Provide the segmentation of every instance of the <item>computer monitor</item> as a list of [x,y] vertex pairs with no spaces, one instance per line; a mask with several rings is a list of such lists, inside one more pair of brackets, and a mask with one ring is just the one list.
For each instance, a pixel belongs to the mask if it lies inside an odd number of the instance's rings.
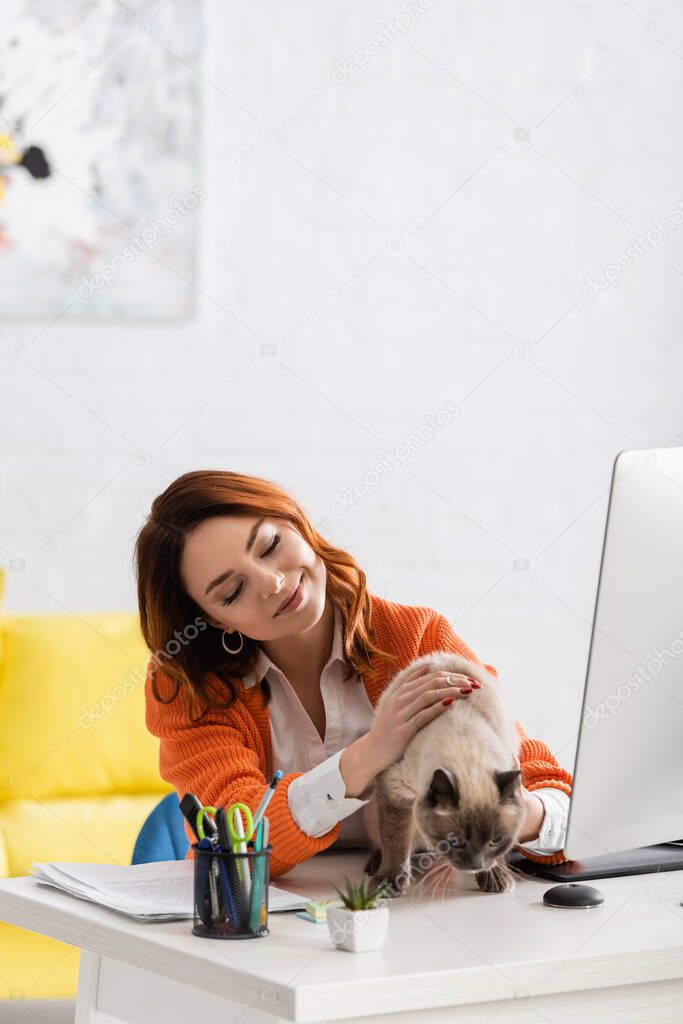
[[683,868],[683,702],[683,446],[619,452],[614,462],[581,714],[570,807],[564,851],[569,860],[559,866],[538,865],[515,852],[507,859],[529,874],[556,879],[594,878]]

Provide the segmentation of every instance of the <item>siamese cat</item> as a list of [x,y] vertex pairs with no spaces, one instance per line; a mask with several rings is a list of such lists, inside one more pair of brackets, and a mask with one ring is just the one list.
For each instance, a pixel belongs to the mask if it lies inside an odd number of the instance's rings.
[[503,857],[516,842],[525,817],[521,786],[521,770],[517,750],[521,741],[497,678],[481,665],[452,652],[434,652],[415,659],[395,676],[379,698],[375,711],[392,698],[406,678],[418,665],[429,664],[432,669],[467,674],[482,684],[482,688],[455,702],[415,734],[399,760],[376,776],[373,794],[363,809],[363,819],[373,846],[364,870],[376,885],[384,884],[386,896],[401,895],[409,886],[413,870],[412,857],[420,853],[419,863],[429,865],[451,877],[453,868],[474,874],[480,890],[496,893],[512,889],[515,874]]

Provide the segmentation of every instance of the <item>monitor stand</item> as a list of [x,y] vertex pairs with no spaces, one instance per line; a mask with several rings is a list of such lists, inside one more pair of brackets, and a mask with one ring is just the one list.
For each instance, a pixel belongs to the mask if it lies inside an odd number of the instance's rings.
[[558,881],[591,879],[678,870],[683,870],[683,840],[674,842],[659,844],[578,860],[570,860],[557,864],[543,864],[532,861],[516,850],[509,851],[504,858],[509,865],[528,875]]

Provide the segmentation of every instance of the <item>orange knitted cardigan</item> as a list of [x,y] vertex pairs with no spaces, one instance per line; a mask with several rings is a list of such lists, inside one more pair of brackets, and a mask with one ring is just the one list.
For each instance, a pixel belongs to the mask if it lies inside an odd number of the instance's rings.
[[[182,692],[168,705],[155,700],[151,690],[151,659],[145,683],[147,729],[160,739],[159,767],[161,776],[175,787],[179,798],[191,791],[206,805],[227,806],[241,800],[254,812],[272,778],[269,712],[258,687],[244,688],[237,677],[238,699],[229,710],[208,709],[199,722],[193,723],[187,716]],[[428,607],[402,605],[370,594],[372,624],[376,645],[397,655],[399,661],[391,666],[376,657],[370,670],[361,677],[373,707],[394,674],[421,655],[435,651],[452,651],[483,665],[473,651],[455,634],[446,618]],[[281,778],[268,805],[271,879],[277,877],[330,846],[339,836],[340,822],[321,837],[314,838],[301,831],[288,810],[287,787],[303,772],[289,772]],[[518,751],[524,786],[531,791],[543,787],[557,788],[571,795],[572,775],[561,767],[543,741],[529,738],[519,722],[515,722],[522,741]],[[543,857],[516,846],[525,857],[538,862],[553,864],[567,860],[562,850]],[[171,696],[175,684],[157,668],[157,687],[164,699]],[[197,842],[186,821],[185,828],[189,843]],[[484,666],[498,677],[498,671],[490,665]],[[195,856],[189,848],[187,858]]]

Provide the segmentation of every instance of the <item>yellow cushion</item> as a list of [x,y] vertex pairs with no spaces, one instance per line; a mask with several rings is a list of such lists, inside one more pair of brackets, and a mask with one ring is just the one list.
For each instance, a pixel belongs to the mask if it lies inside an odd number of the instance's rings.
[[[34,860],[67,860],[129,864],[137,836],[147,815],[173,787],[159,775],[159,740],[145,729],[144,718],[144,677],[150,656],[141,638],[135,613],[3,615],[0,611],[0,879],[28,873]],[[76,998],[80,949],[16,926],[0,923],[0,1000],[49,999]],[[0,568],[0,609],[3,596],[4,574]]]
[[[0,922],[0,1000],[11,1000],[17,1002],[16,1008],[12,1006],[0,1011],[0,1019],[8,1022],[15,1019],[39,1022],[32,1014],[19,1014],[23,1000],[54,999],[76,999],[80,949],[42,935]],[[12,1015],[16,1009],[17,1017]]]
[[0,824],[0,878],[10,877],[7,849],[3,830]]
[[[131,613],[74,615],[0,615],[0,877],[28,874],[33,861],[81,861],[128,864],[142,824],[164,794],[173,790],[158,774],[158,741],[145,727],[144,682],[149,655],[140,635],[137,616]],[[0,1000],[75,998],[80,954],[76,947],[0,922]],[[0,569],[0,608],[2,604],[4,574]]]
[[[4,604],[5,573],[0,567],[0,617],[4,606]],[[2,666],[4,659],[4,644],[2,628],[0,628],[0,666]]]
[[[7,836],[11,859],[11,874],[26,874],[33,860],[85,860],[96,863],[129,863],[138,834],[144,820],[162,799],[156,794],[133,797],[107,797],[99,803],[89,800],[52,800],[42,804],[14,801],[0,806],[0,834]],[[14,925],[0,924],[0,999],[17,1000],[18,1004],[25,999],[76,999],[81,949]]]
[[38,800],[56,796],[167,792],[169,787],[158,775],[158,739],[150,734],[145,726],[144,683],[149,654],[140,634],[137,616],[132,613],[102,613],[79,616],[58,614],[14,615],[0,618],[3,657],[0,667],[0,802],[26,797]]
[[[134,796],[108,796],[100,801],[74,798],[38,801],[14,800],[0,806],[0,836],[8,848],[10,875],[27,874],[32,861],[86,861],[100,863],[130,863],[135,840],[146,818],[161,799],[159,793]],[[0,1000],[47,999],[74,999],[76,995],[80,950],[51,938],[0,922]]]
[[100,863],[130,864],[134,846],[138,834],[147,816],[162,797],[159,793],[132,796],[114,795],[103,798],[48,798],[43,800],[17,799],[0,805],[0,832],[4,837],[9,877],[28,874],[33,861],[80,861]]

